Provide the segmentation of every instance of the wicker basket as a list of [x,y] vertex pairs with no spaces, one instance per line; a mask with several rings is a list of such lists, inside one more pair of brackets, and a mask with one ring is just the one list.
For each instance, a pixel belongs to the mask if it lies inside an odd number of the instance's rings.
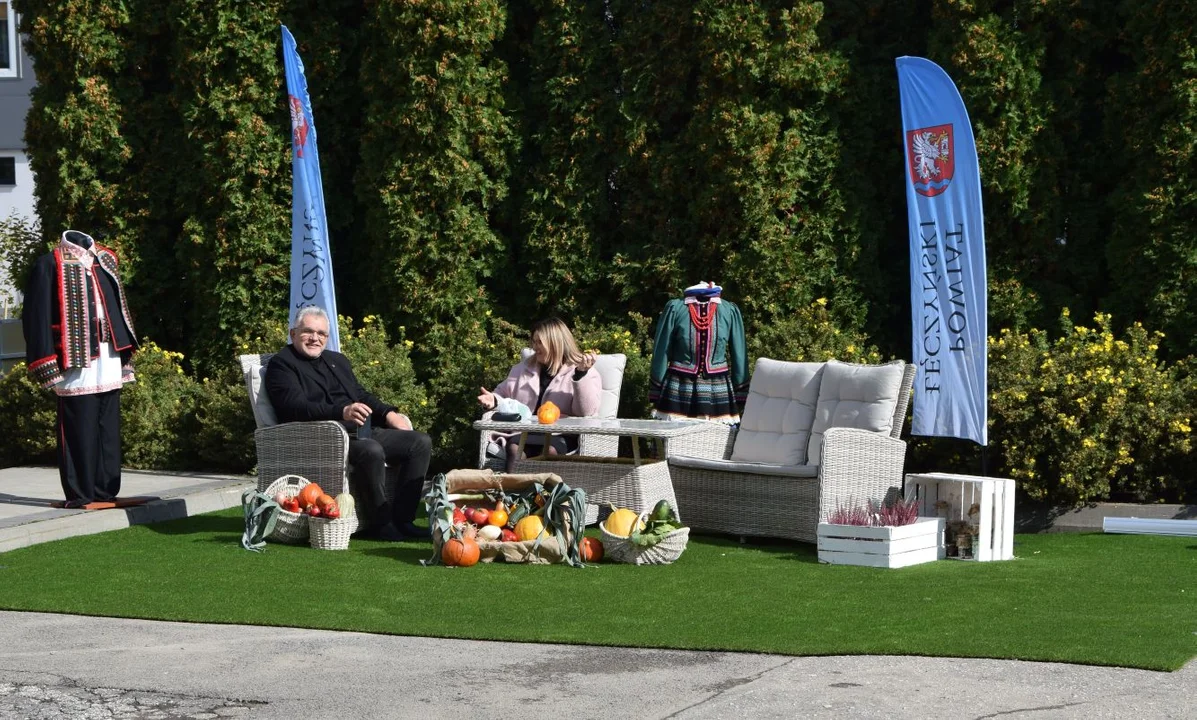
[[[297,544],[309,540],[309,518],[306,514],[289,512],[279,508],[274,529],[266,539],[270,541]],[[283,475],[273,482],[264,490],[264,494],[273,499],[276,494],[281,492],[289,498],[296,497],[305,485],[309,484],[309,480],[297,475]]]
[[358,528],[358,521],[355,513],[346,517],[334,519],[320,518],[310,518],[308,526],[310,535],[309,540],[311,548],[327,550],[346,550],[349,546],[350,537]]
[[[600,525],[605,556],[617,562],[640,565],[655,564],[669,564],[677,560],[685,549],[688,542],[689,527],[685,527],[669,533],[655,546],[644,548],[636,545],[627,537],[622,537],[610,534],[606,529],[605,523]],[[648,517],[648,513],[642,513],[639,518],[642,522]]]

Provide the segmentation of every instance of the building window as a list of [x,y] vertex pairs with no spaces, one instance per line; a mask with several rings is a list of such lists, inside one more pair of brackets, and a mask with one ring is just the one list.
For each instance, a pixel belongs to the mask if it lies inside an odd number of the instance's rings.
[[18,77],[18,44],[16,14],[11,0],[0,0],[0,77]]
[[9,156],[6,157],[0,156],[0,186],[16,186],[15,157]]

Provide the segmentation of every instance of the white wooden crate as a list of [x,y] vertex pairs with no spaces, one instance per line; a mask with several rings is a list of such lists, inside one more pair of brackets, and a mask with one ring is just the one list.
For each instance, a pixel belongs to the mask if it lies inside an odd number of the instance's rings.
[[935,516],[939,514],[935,505],[940,502],[947,503],[947,521],[969,520],[968,511],[975,503],[980,512],[972,520],[978,527],[978,535],[973,540],[973,559],[979,561],[1007,560],[1013,557],[1014,480],[944,473],[906,474],[904,493],[907,499],[917,496],[919,515]]
[[873,567],[896,568],[933,561],[943,558],[943,543],[944,519],[935,517],[920,517],[915,523],[903,526],[874,527],[820,523],[817,529],[818,560],[825,563],[859,565]]

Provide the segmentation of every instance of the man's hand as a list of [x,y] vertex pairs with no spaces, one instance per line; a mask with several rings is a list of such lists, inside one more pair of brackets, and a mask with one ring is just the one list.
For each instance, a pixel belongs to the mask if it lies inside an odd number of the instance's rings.
[[342,415],[345,422],[358,427],[362,426],[370,416],[372,412],[370,407],[364,403],[358,403],[347,405],[344,409]]
[[413,429],[409,418],[405,415],[392,410],[386,417],[386,421],[389,427],[396,429],[409,431]]
[[497,404],[496,396],[490,391],[484,387],[481,387],[482,392],[478,397],[479,403],[487,410],[493,409]]

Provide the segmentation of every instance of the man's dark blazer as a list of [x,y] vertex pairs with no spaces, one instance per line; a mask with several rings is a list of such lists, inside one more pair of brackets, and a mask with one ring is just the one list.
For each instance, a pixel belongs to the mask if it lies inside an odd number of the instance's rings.
[[343,408],[354,402],[366,403],[372,410],[371,420],[373,427],[386,427],[386,414],[398,409],[382,402],[362,387],[353,373],[349,360],[343,354],[325,349],[317,359],[310,359],[295,350],[292,345],[287,345],[270,359],[265,376],[265,387],[271,403],[280,422],[327,420],[334,420],[354,429],[343,421]]

